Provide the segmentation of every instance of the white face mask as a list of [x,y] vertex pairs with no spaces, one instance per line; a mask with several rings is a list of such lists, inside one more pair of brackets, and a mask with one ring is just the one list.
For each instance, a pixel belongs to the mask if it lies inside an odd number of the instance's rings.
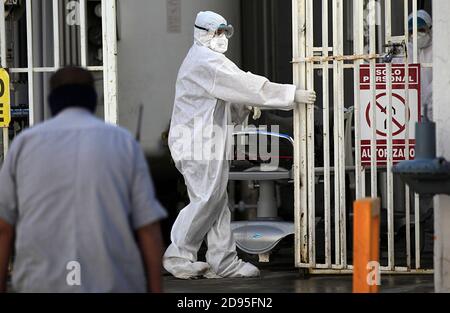
[[218,52],[219,53],[225,53],[228,49],[228,38],[226,38],[225,34],[223,34],[219,36],[215,36],[211,41],[210,44],[210,48],[214,51]]
[[423,49],[429,47],[431,44],[432,38],[430,33],[429,32],[423,33],[424,32],[419,32],[417,35],[417,41],[418,47],[419,49]]

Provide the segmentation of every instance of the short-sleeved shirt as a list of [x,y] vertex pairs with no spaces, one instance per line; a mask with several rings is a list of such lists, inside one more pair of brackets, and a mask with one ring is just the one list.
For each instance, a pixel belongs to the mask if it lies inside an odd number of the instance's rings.
[[70,108],[52,119],[26,131],[15,139],[0,172],[0,218],[16,228],[15,257],[13,272],[13,290],[19,292],[146,292],[146,277],[142,260],[135,237],[135,230],[166,217],[166,211],[155,198],[154,189],[142,149],[130,133],[123,129],[105,123],[83,109]]

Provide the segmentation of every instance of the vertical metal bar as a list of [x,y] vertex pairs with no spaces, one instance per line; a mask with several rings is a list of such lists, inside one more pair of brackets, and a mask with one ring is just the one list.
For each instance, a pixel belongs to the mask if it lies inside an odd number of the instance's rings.
[[104,93],[105,115],[105,120],[112,124],[117,124],[118,120],[117,103],[117,38],[116,11],[116,0],[102,0],[102,21],[103,43],[104,80]]
[[[322,63],[323,106],[323,138],[324,160],[324,206],[325,228],[325,264],[331,269],[331,198],[330,200],[331,188],[330,161],[330,157],[329,118],[329,62],[327,61]],[[328,29],[329,25],[328,21],[329,17],[328,8],[328,0],[322,0],[322,56],[328,56],[329,52],[329,38]]]
[[53,0],[53,29],[54,51],[54,65],[55,71],[59,69],[60,65],[60,38],[59,17],[59,0]]
[[34,68],[33,59],[33,38],[32,15],[32,0],[26,0],[26,16],[27,38],[27,58],[28,62],[27,63],[28,82],[29,114],[29,125],[32,126],[34,125],[34,79],[33,66]]
[[[344,60],[338,62],[338,64],[340,75],[339,89],[340,123],[340,158],[342,163],[339,169],[340,183],[341,221],[342,226],[341,231],[341,257],[343,266],[347,267],[347,222],[346,185],[346,166],[345,161],[346,153],[345,149],[346,145],[345,140],[345,98],[344,89],[345,85],[344,72]],[[344,0],[339,0],[339,39],[340,43],[339,50],[339,54],[344,55]]]
[[86,12],[87,14],[86,7],[86,0],[80,0],[80,36],[81,58],[81,65],[82,67],[86,67],[88,66],[87,61],[87,33],[86,31],[87,27]]
[[[378,194],[377,189],[377,134],[376,129],[377,125],[376,116],[376,98],[377,94],[376,87],[376,60],[371,58],[370,63],[370,88],[372,96],[371,107],[371,126],[372,130],[371,149],[371,198],[377,198]],[[375,0],[370,0],[369,5],[370,10],[369,13],[370,17],[369,22],[369,46],[370,54],[376,54],[376,4]]]
[[[315,267],[316,262],[315,239],[315,174],[314,167],[315,169],[314,132],[314,105],[307,105],[307,156],[308,190],[308,205],[309,247],[309,263],[311,267]],[[306,7],[306,57],[313,57],[313,0],[307,0]],[[314,73],[313,62],[308,62],[306,68],[306,89],[310,90],[314,90]]]
[[108,79],[109,81],[108,74],[109,74],[108,67],[108,46],[107,39],[108,41],[107,32],[107,10],[106,8],[108,0],[101,0],[102,23],[102,34],[103,42],[102,46],[103,58],[103,82],[104,86],[103,90],[104,94],[104,115],[105,121],[108,120],[109,114],[108,95],[107,97],[108,87]]
[[[355,119],[355,183],[356,199],[360,199],[364,197],[362,186],[362,175],[363,169],[361,165],[361,129],[360,116],[361,112],[360,93],[360,66],[363,61],[359,60],[354,62],[354,97]],[[357,0],[353,0],[353,19],[354,31],[353,35],[354,39],[354,54],[359,55],[363,54],[364,45],[363,38],[363,1]]]
[[[294,180],[295,215],[296,247],[296,263],[307,263],[308,257],[307,206],[307,187],[306,176],[307,172],[306,159],[306,109],[304,105],[298,106],[296,104],[294,112]],[[305,57],[306,47],[305,27],[306,7],[305,0],[293,0],[293,54],[294,58],[300,58]],[[306,67],[305,63],[293,63],[293,74],[294,84],[299,88],[306,89]]]
[[[304,239],[302,246],[305,264],[309,259],[308,252],[308,244],[309,240],[308,233],[308,188],[307,181],[308,177],[307,166],[307,115],[306,106],[302,105],[300,107],[300,141],[301,147],[300,151],[301,155],[301,202],[302,226],[303,227],[302,234]],[[300,47],[301,51],[300,56],[306,56],[306,32],[305,28],[306,22],[306,2],[302,1],[301,23],[302,29],[300,40],[301,44]],[[304,64],[301,70],[300,88],[306,88],[306,64]]]
[[377,48],[376,48],[378,52],[383,52],[384,42],[383,38],[384,34],[382,29],[383,25],[383,20],[381,14],[382,14],[381,7],[381,0],[375,0],[376,2],[376,6],[375,8],[377,13],[378,13],[375,20],[376,20],[376,24],[377,44]]
[[[264,57],[263,62],[264,62],[263,66],[264,70],[264,75],[267,76],[269,75],[269,69],[270,63],[269,59],[270,51],[269,53],[270,45],[270,44],[268,40],[264,40],[266,41],[263,41],[263,53]],[[269,4],[270,5],[269,1],[267,1],[263,0],[262,12],[261,13],[263,20],[268,20],[268,10],[270,13],[270,9],[268,9]],[[264,23],[262,26],[262,31],[267,34],[269,33],[269,23]]]
[[4,4],[3,4],[0,7],[0,55],[2,69],[7,67],[6,52],[6,36],[5,15]]
[[[69,38],[70,46],[70,52],[69,50],[71,63],[73,65],[79,65],[80,63],[79,49],[78,28],[71,25],[69,28],[69,32],[70,36]],[[70,3],[73,0],[69,0]]]
[[366,172],[366,168],[364,167],[362,167],[361,176],[361,190],[362,198],[366,197],[366,176],[367,178]]
[[[338,72],[339,71],[337,61],[333,61],[333,114],[334,154],[334,205],[335,247],[335,261],[336,265],[341,265],[342,261],[340,253],[341,251],[341,234],[340,211],[340,180],[339,182],[340,176],[338,170],[340,166],[346,166],[341,164],[341,160],[339,157],[339,136],[338,132],[339,126],[338,115],[338,87],[339,83]],[[332,5],[332,18],[333,40],[333,53],[335,56],[338,52],[338,24],[337,1],[333,0]]]
[[[1,67],[3,68],[7,68],[6,49],[6,37],[5,18],[4,3],[0,4],[0,49]],[[8,133],[9,131],[7,127],[3,127],[5,128],[2,128],[3,146],[3,158],[5,159],[9,149],[9,137]]]
[[[388,108],[387,135],[388,133],[387,142],[387,171],[386,175],[387,179],[387,203],[388,225],[388,266],[390,270],[394,270],[395,266],[394,234],[394,228],[393,185],[393,175],[390,169],[393,167],[393,130],[392,123],[393,119],[392,96],[392,63],[386,63],[386,85],[388,97]],[[392,36],[391,31],[391,0],[385,0],[385,43],[389,44]]]
[[[345,170],[344,115],[344,106],[343,69],[344,61],[335,60],[333,64],[334,81],[333,85],[334,93],[334,129],[335,139],[334,137],[335,153],[335,237],[336,263],[344,267],[346,266],[346,219],[345,196]],[[333,50],[336,55],[343,55],[343,0],[334,0],[333,5]]]
[[[355,0],[358,2],[359,12],[358,19],[359,23],[358,28],[358,32],[360,32],[360,50],[361,54],[364,53],[364,3],[363,1]],[[361,173],[361,196],[362,198],[366,197],[367,193],[366,192],[366,168],[362,166]],[[361,103],[359,103],[359,109],[362,113]],[[359,132],[361,129],[360,120],[359,122],[358,120],[359,128]],[[359,65],[363,63],[362,59],[361,61],[360,59],[359,64]],[[358,92],[359,94],[360,92],[360,86]],[[359,78],[358,76],[358,80],[359,82]],[[360,143],[359,141],[358,146]],[[360,101],[360,99],[357,100]]]
[[[338,130],[339,154],[339,160],[340,160],[337,174],[339,175],[339,191],[340,221],[341,225],[340,233],[341,249],[340,253],[341,263],[343,267],[347,266],[347,252],[346,241],[347,237],[346,230],[346,181],[345,176],[346,172],[345,161],[345,122],[344,113],[345,109],[344,104],[344,61],[338,61],[337,66],[338,86],[337,86]],[[344,4],[343,0],[336,0],[337,12],[337,49],[336,53],[339,55],[343,55],[344,51],[343,42],[344,44],[343,25],[344,21],[343,14],[343,8]]]
[[[64,65],[72,65],[72,54],[73,49],[71,45],[72,43],[72,38],[71,40],[72,34],[72,30],[71,32],[72,27],[67,23],[63,23],[64,27],[64,37],[63,35],[64,41],[63,47],[64,59]],[[65,10],[62,10],[62,16],[60,20],[64,20],[66,18],[65,15],[66,14]],[[69,0],[64,0],[64,8],[68,8],[67,7]]]
[[415,208],[415,259],[415,265],[416,269],[420,269],[421,265],[421,261],[420,240],[420,206],[419,208],[420,203],[420,199],[418,194],[415,194],[415,202],[414,200]]
[[[406,236],[406,258],[407,268],[410,269],[411,267],[411,238],[410,227],[411,223],[410,218],[410,193],[409,186],[405,184],[405,208]],[[409,120],[408,119],[409,105],[409,84],[407,83],[409,80],[409,60],[408,55],[412,51],[407,51],[404,59],[405,69],[405,121]],[[408,20],[409,14],[409,5],[408,0],[404,0],[404,22],[405,42],[405,46],[409,48]],[[410,151],[409,134],[409,127],[406,127],[405,134],[405,138],[406,160],[409,160],[410,156],[409,149]]]
[[[420,202],[419,195],[415,193],[414,197],[415,225],[414,229],[415,231],[415,263],[416,269],[420,269],[420,209]],[[418,9],[417,4],[417,0],[412,0],[413,28],[413,63],[415,64],[419,62],[418,57],[418,51],[417,34],[418,30],[417,17],[417,11]]]
[[[294,183],[294,207],[295,241],[294,247],[295,251],[295,263],[297,267],[301,262],[301,245],[302,239],[300,229],[301,231],[300,196],[300,168],[299,164],[300,156],[300,141],[296,138],[299,138],[299,124],[300,122],[298,106],[295,106],[293,115],[294,149],[294,163],[293,167]],[[293,58],[299,57],[300,53],[299,40],[300,27],[298,22],[299,16],[299,7],[298,0],[292,0],[292,26]],[[299,76],[300,68],[300,63],[293,62],[293,83],[298,86],[300,80]]]
[[412,0],[412,5],[413,23],[413,62],[414,64],[418,63],[418,47],[417,34],[418,30],[417,19],[417,0]]

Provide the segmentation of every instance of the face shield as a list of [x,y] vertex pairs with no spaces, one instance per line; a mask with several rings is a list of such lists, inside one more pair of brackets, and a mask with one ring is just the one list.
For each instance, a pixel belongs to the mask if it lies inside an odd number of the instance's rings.
[[216,36],[219,36],[223,34],[229,39],[230,38],[234,35],[234,27],[231,25],[222,24],[218,26],[217,29],[210,29],[195,25],[195,28],[209,32],[214,32],[215,37]]

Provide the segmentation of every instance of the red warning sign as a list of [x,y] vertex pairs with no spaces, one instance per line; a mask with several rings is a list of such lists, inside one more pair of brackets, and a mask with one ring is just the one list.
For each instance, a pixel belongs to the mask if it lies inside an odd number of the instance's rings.
[[[406,80],[405,71],[405,65],[401,64],[392,64],[392,136],[393,150],[392,152],[394,164],[400,161],[406,160],[409,154],[409,159],[414,159],[415,151],[415,125],[420,119],[420,64],[409,64],[409,78]],[[371,145],[374,126],[376,131],[376,158],[378,166],[386,165],[388,154],[387,150],[389,121],[388,117],[389,101],[387,89],[387,73],[386,64],[377,64],[376,69],[376,100],[374,104],[376,109],[375,124],[372,120],[372,92],[370,89],[370,65],[362,65],[360,72],[360,94],[361,112],[360,116],[361,134],[361,157],[363,166],[370,166],[372,152]],[[406,81],[408,81],[408,97],[406,97]],[[409,149],[407,149],[407,143],[409,143]]]

